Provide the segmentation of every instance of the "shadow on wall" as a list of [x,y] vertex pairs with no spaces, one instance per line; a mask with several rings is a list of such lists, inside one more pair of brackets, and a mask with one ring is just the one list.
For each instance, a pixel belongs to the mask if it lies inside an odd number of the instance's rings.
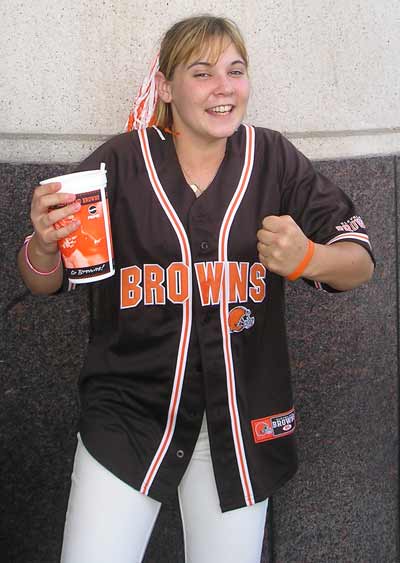
[[[368,226],[378,262],[375,278],[371,283],[350,293],[333,296],[313,290],[301,282],[290,286],[287,293],[287,309],[296,402],[299,418],[298,433],[300,469],[296,477],[273,498],[262,563],[335,562],[397,562],[397,475],[398,413],[396,268],[395,157],[317,162],[317,167],[351,195]],[[0,164],[3,206],[1,212],[2,286],[1,367],[1,503],[3,515],[0,533],[2,553],[7,553],[6,563],[57,563],[59,556],[74,451],[78,409],[76,383],[85,352],[90,324],[91,295],[88,286],[71,293],[48,298],[30,296],[16,274],[15,257],[24,236],[30,230],[28,214],[32,188],[40,179],[70,172],[73,166]],[[179,563],[184,561],[179,514],[175,503],[163,509],[146,557],[146,563]]]

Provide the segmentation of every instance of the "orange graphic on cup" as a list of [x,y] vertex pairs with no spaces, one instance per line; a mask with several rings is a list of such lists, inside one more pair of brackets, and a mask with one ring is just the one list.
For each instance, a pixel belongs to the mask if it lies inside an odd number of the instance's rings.
[[72,174],[47,180],[40,183],[61,182],[62,187],[61,191],[72,192],[76,194],[76,198],[81,204],[80,211],[56,223],[54,228],[60,228],[76,218],[80,221],[80,227],[68,236],[60,239],[58,243],[69,280],[75,283],[87,283],[108,277],[114,274],[113,252],[110,221],[106,188],[106,170],[99,170]]

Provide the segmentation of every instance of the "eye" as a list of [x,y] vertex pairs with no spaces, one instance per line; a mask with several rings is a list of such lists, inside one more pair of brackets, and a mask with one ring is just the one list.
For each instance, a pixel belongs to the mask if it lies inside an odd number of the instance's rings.
[[199,78],[206,78],[210,76],[209,73],[205,72],[201,72],[194,74],[194,77]]
[[241,70],[236,69],[231,71],[230,70],[230,74],[234,76],[242,76],[246,73],[245,72]]

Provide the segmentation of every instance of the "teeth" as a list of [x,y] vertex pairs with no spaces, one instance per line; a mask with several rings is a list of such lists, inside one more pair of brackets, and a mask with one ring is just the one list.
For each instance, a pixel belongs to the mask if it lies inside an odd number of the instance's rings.
[[227,113],[231,111],[232,107],[232,105],[220,105],[222,106],[217,106],[213,108],[211,108],[211,111],[218,113]]

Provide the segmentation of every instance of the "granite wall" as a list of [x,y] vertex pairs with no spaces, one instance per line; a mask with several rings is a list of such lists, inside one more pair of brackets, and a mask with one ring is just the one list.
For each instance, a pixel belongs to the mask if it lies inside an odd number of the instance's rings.
[[[352,195],[368,225],[378,262],[374,279],[366,286],[348,293],[334,296],[315,291],[300,282],[287,287],[287,310],[296,400],[300,420],[297,434],[301,466],[297,476],[271,500],[262,563],[394,562],[399,560],[398,530],[398,271],[397,243],[399,222],[397,200],[400,159],[394,156],[319,162],[315,165]],[[15,257],[24,235],[29,231],[28,210],[32,187],[41,179],[70,171],[72,165],[4,164],[0,165],[1,206],[0,213],[2,275],[0,279],[1,308],[0,347],[0,440],[1,509],[0,550],[4,563],[54,563],[58,562],[74,450],[78,409],[76,382],[86,346],[92,302],[88,287],[72,294],[46,298],[30,296],[16,274]],[[176,503],[163,508],[146,557],[146,563],[183,563],[182,535]]]

